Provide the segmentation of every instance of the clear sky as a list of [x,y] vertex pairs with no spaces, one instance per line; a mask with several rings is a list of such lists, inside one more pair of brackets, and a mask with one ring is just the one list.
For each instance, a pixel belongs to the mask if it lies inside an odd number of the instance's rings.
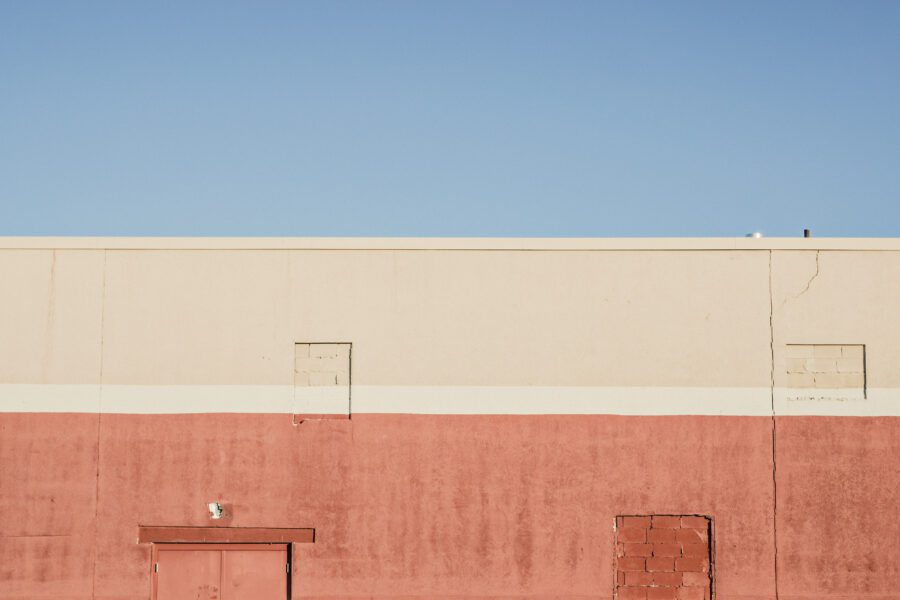
[[0,235],[71,235],[740,236],[750,231],[795,236],[808,226],[815,236],[900,236],[900,1],[534,2],[484,0],[477,2],[120,2],[0,0]]

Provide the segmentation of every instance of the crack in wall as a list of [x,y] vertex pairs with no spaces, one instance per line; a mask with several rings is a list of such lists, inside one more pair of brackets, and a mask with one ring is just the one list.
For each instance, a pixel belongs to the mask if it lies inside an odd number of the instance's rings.
[[[769,322],[770,344],[770,390],[771,412],[772,468],[773,498],[773,566],[775,599],[779,600],[778,577],[778,551],[777,528],[777,422],[775,402],[775,364],[774,341],[774,306],[772,261],[773,257],[773,251],[769,249],[769,276],[768,280],[769,296]],[[797,297],[807,291],[813,280],[819,275],[819,251],[816,251],[816,272],[808,282],[804,290]]]
[[[777,486],[777,418],[775,402],[775,364],[774,341],[774,304],[772,263],[773,259],[773,251],[769,249],[769,298],[770,358],[770,385],[772,426],[771,430],[772,450],[773,517],[773,562],[775,599],[779,600],[778,571],[778,553],[777,506],[778,497]],[[801,297],[809,291],[814,281],[819,277],[821,270],[820,258],[821,250],[815,250],[815,270],[798,293],[786,298],[780,303],[781,309],[789,302]]]
[[106,293],[107,267],[107,250],[103,250],[102,280],[100,304],[100,323],[99,332],[100,336],[98,374],[99,383],[98,388],[97,406],[96,439],[95,501],[94,528],[93,534],[94,540],[91,588],[91,599],[95,598],[98,544],[99,493],[101,449],[101,431],[103,380],[104,348],[104,336]]
[[[786,298],[781,304],[782,308],[788,302],[799,298],[808,292],[813,282],[820,275],[820,250],[815,250],[815,270],[813,274],[806,283],[802,290],[793,296]],[[770,290],[771,292],[771,285]]]

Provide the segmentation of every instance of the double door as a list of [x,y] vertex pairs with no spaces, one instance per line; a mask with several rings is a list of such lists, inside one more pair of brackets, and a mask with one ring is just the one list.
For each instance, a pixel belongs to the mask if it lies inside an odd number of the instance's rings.
[[285,600],[289,598],[290,572],[288,548],[286,544],[154,544],[152,552],[152,600]]

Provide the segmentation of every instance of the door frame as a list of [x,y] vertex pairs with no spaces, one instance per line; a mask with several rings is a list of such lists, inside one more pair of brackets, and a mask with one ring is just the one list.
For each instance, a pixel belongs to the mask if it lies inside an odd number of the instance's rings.
[[286,581],[285,596],[286,600],[291,600],[292,596],[291,584],[293,567],[292,554],[292,543],[279,542],[275,543],[181,543],[153,542],[151,546],[151,561],[150,565],[151,583],[151,600],[157,600],[158,576],[157,564],[158,560],[158,554],[160,550],[171,551],[194,551],[198,550],[213,551],[223,551],[220,559],[224,564],[224,551],[232,550],[253,551],[270,551],[274,548],[284,548],[286,559],[286,568],[285,577]]

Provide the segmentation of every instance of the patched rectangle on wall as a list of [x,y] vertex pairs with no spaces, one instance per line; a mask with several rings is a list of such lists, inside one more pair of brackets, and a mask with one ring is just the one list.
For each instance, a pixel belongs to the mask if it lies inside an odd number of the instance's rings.
[[615,599],[623,600],[711,600],[713,592],[712,556],[711,543],[711,519],[705,516],[691,515],[626,515],[616,517],[616,566]]
[[309,416],[350,416],[351,343],[295,343],[294,394],[294,414]]
[[787,344],[785,355],[785,376],[786,386],[790,391],[789,395],[795,397],[864,398],[866,386],[865,355],[865,346],[861,344]]

